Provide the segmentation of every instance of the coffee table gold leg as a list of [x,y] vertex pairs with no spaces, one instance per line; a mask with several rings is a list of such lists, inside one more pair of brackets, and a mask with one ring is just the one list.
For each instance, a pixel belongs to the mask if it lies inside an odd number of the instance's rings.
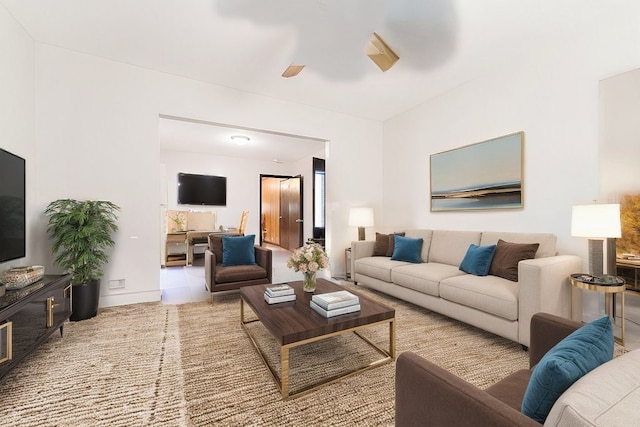
[[286,399],[289,395],[289,346],[282,346],[281,351],[281,389],[282,397]]
[[395,340],[396,342],[395,335],[395,319],[392,319],[389,324],[389,328],[390,328],[389,332],[390,338],[389,347],[390,355],[392,359],[395,359]]

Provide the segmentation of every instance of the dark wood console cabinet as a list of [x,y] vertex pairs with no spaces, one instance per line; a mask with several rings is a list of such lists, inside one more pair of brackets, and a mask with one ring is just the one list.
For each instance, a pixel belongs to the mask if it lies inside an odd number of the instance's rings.
[[7,291],[0,299],[0,378],[4,377],[7,373],[23,359],[45,341],[58,329],[62,335],[64,322],[68,320],[71,314],[71,275],[52,276],[47,274],[39,281],[19,290]]

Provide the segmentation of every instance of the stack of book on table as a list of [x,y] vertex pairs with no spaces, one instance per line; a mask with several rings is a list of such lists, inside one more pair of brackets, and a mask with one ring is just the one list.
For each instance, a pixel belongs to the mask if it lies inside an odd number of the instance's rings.
[[347,291],[337,291],[335,292],[313,295],[311,302],[311,308],[324,317],[331,317],[344,314],[352,313],[360,310],[359,297]]
[[286,284],[282,284],[271,286],[266,288],[264,295],[265,301],[269,304],[281,303],[283,302],[294,301],[296,297],[294,290],[292,287]]

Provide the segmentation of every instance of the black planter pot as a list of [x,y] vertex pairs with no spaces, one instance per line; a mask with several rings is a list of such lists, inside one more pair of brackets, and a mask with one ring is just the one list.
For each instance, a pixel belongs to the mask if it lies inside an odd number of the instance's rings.
[[88,319],[96,316],[98,308],[100,292],[100,280],[96,279],[88,283],[80,284],[74,284],[72,287],[72,314],[69,319],[72,321],[76,321]]

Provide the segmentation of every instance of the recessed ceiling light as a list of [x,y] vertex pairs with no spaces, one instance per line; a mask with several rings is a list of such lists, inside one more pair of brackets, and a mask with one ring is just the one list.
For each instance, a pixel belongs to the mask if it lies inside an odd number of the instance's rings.
[[250,139],[249,137],[242,135],[234,135],[230,137],[233,143],[237,144],[238,145],[245,145],[249,143]]
[[275,163],[281,164],[284,162],[278,159],[273,159],[272,161]]

